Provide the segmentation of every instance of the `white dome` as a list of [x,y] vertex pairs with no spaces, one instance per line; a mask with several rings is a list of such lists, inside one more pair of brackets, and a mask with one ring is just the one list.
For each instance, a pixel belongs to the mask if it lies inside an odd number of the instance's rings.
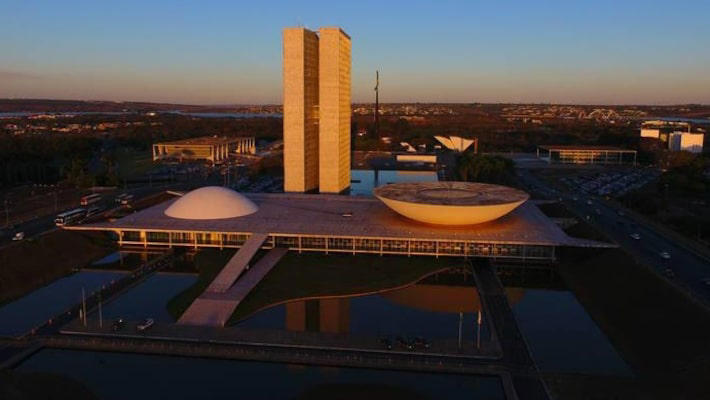
[[200,220],[234,218],[252,214],[258,211],[258,206],[244,196],[228,188],[213,186],[199,188],[189,192],[177,200],[166,209],[164,213],[170,217],[184,219]]

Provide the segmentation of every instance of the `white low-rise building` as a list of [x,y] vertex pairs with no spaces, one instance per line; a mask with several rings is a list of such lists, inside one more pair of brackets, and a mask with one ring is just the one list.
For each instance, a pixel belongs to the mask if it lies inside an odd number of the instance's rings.
[[670,151],[688,151],[692,153],[703,153],[704,134],[700,133],[674,132],[669,135],[668,147]]
[[646,128],[642,127],[641,130],[641,137],[652,138],[659,139],[660,137],[660,129],[656,128]]

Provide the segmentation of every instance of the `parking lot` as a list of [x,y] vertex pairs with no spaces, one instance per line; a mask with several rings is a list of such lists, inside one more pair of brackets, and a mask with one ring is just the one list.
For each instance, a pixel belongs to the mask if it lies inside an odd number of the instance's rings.
[[598,196],[604,196],[617,197],[623,195],[628,192],[639,188],[647,184],[660,176],[661,172],[654,168],[634,168],[632,169],[614,170],[591,173],[562,178],[561,182],[573,189],[581,192]]

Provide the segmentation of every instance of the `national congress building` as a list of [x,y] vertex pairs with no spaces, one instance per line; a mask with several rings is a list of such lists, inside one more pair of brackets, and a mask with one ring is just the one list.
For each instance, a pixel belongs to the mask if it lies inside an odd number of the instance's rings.
[[283,118],[284,144],[284,191],[289,192],[306,192],[341,193],[350,187],[350,134],[351,112],[351,38],[339,27],[322,27],[317,33],[301,27],[283,29],[283,46],[284,114]]

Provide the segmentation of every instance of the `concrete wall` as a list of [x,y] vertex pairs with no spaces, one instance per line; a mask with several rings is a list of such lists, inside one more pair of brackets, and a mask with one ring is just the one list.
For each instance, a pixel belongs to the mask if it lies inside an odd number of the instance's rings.
[[674,151],[688,151],[694,153],[702,153],[704,141],[704,134],[700,133],[696,134],[683,132],[672,132],[669,137],[669,150]]
[[319,190],[323,193],[338,193],[350,187],[350,142],[351,108],[351,45],[350,38],[338,27],[326,27],[319,30],[320,41],[319,56],[319,110],[320,114],[319,129]]
[[283,98],[284,103],[283,120],[284,142],[284,191],[289,192],[302,192],[314,190],[318,187],[318,79],[319,75],[318,66],[319,40],[316,33],[303,28],[286,28],[283,32],[283,81],[284,89]]
[[659,139],[660,134],[660,130],[659,129],[645,128],[641,128],[641,137],[643,137],[654,138]]

